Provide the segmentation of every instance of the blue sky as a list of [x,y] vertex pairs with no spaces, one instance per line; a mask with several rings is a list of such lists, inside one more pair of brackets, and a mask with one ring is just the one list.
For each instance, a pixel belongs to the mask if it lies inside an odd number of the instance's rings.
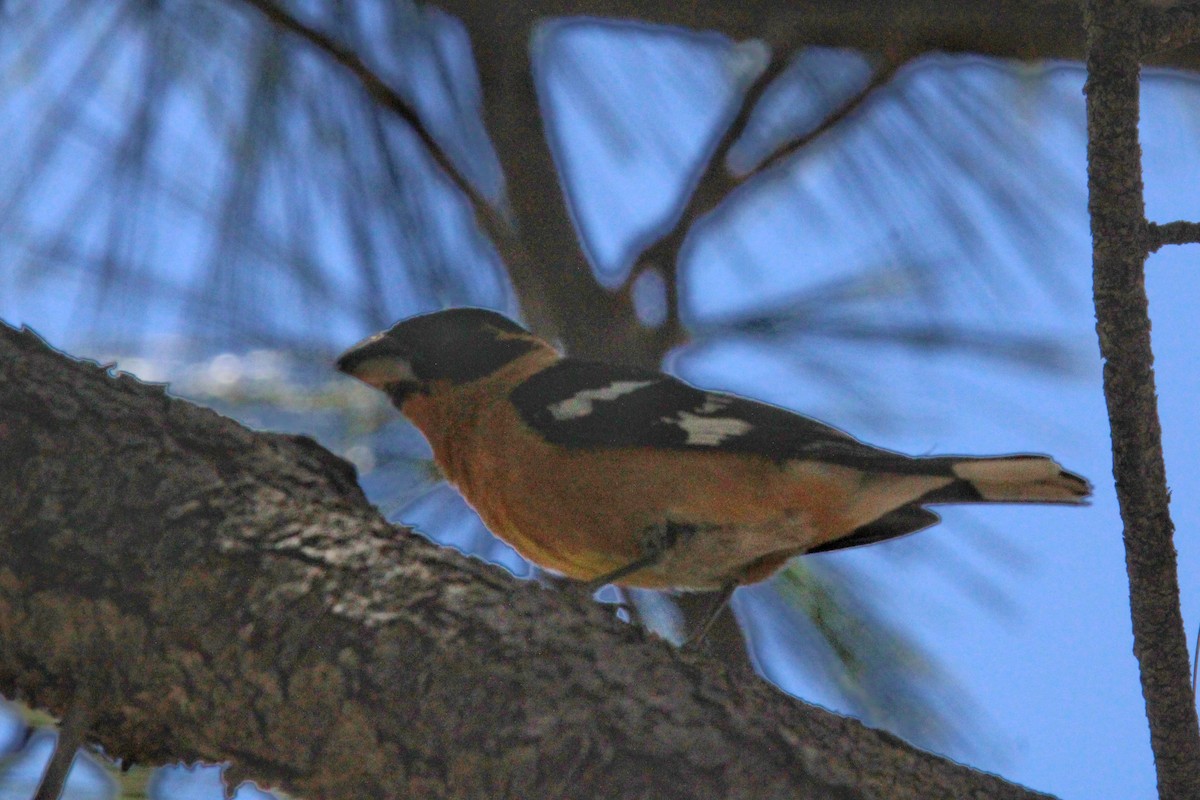
[[[1069,374],[1039,374],[986,358],[806,337],[768,349],[743,340],[716,342],[676,356],[670,366],[696,384],[735,391],[809,413],[876,444],[913,453],[1047,452],[1094,482],[1097,495],[1089,508],[1011,507],[943,509],[940,527],[888,545],[817,557],[856,574],[894,619],[928,647],[966,689],[990,742],[976,751],[951,753],[956,759],[1063,798],[1152,798],[1155,780],[1131,639],[1121,528],[1111,481],[1109,445],[1091,303],[1081,69],[1070,65],[1029,67],[936,57],[904,73],[866,109],[741,197],[741,204],[691,237],[681,269],[685,317],[698,326],[853,276],[872,289],[846,306],[812,312],[893,321],[914,314],[911,285],[884,286],[874,278],[901,261],[935,284],[940,314],[988,330],[1055,335],[1076,354]],[[627,269],[631,243],[667,216],[693,156],[720,117],[750,50],[733,53],[715,36],[668,42],[646,33],[575,28],[542,39],[545,93],[554,107],[553,132],[573,191],[574,211],[602,279],[611,284]],[[1156,364],[1188,637],[1200,626],[1200,547],[1192,534],[1200,517],[1200,476],[1191,451],[1200,431],[1196,412],[1195,247],[1167,248],[1147,263]],[[106,341],[143,340],[149,357],[187,329],[176,306],[124,296],[111,302],[145,304],[142,317],[105,313],[81,336],[73,287],[92,279],[79,272],[18,281],[19,261],[11,248],[0,253],[0,319],[30,325],[67,351],[98,356]],[[1152,72],[1145,82],[1143,127],[1148,217],[1157,221],[1200,218],[1198,124],[1200,86],[1188,77]],[[802,698],[837,709],[836,694],[804,668],[803,644],[759,611],[771,602],[762,589],[740,592],[736,608],[760,647],[759,660],[775,679]],[[148,250],[167,283],[188,285],[205,237],[175,217],[145,223],[171,227],[173,239]],[[607,112],[577,93],[554,49],[606,63]],[[457,299],[504,307],[509,298],[477,252],[457,267],[465,277]],[[866,74],[853,54],[825,52],[811,57],[833,93],[850,91]],[[329,314],[313,336],[332,352],[368,333],[351,315]],[[430,530],[455,518],[456,500],[443,488],[404,518]],[[177,775],[172,797],[215,797],[210,770]],[[995,201],[1000,183],[1047,236],[1035,238]],[[434,209],[447,240],[465,239],[462,209],[447,201]],[[515,564],[510,553],[474,529],[454,541]],[[436,300],[398,293],[389,310],[396,317],[426,309]],[[1020,129],[1019,147],[1008,149],[981,133],[991,126]],[[803,114],[803,94],[777,97],[771,114]],[[854,376],[853,392],[820,369],[827,360]],[[67,169],[63,189],[37,213],[52,214],[70,187]],[[321,238],[322,255],[336,263],[340,244]],[[847,178],[868,163],[875,181]],[[206,324],[230,324],[217,307]],[[622,139],[631,130],[654,132],[648,139]]]

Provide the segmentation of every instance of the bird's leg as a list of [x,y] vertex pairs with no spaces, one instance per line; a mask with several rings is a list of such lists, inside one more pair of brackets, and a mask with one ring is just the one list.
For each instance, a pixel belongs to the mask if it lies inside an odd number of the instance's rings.
[[694,649],[699,646],[710,629],[727,605],[738,585],[737,581],[729,581],[715,595],[712,603],[707,610],[695,634],[687,638],[682,645],[683,648]]
[[39,786],[34,795],[34,800],[60,800],[64,795],[64,789],[69,772],[95,718],[97,709],[93,691],[84,686],[77,686],[66,712],[60,724],[52,755],[43,772]]
[[637,627],[644,627],[640,611],[628,588],[624,587],[614,587],[618,595],[618,600],[616,604],[618,611],[623,611],[626,615],[628,623]]
[[639,543],[642,555],[633,561],[617,569],[593,579],[585,584],[586,589],[590,593],[630,575],[657,564],[669,550],[679,542],[688,539],[697,531],[697,527],[689,524],[668,521],[650,526],[643,530]]

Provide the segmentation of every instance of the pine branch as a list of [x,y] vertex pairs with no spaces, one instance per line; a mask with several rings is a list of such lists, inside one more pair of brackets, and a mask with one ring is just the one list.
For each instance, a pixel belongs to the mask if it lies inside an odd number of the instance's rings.
[[685,240],[695,222],[716,208],[740,184],[730,172],[728,162],[729,152],[741,138],[762,96],[774,81],[787,67],[787,60],[774,54],[767,66],[749,86],[742,97],[739,109],[720,138],[715,141],[703,170],[698,176],[692,188],[686,205],[679,214],[670,230],[643,252],[626,285],[627,292],[638,275],[647,270],[657,269],[664,280],[666,291],[667,325],[679,325],[678,288],[677,274],[679,257]]
[[892,56],[878,66],[871,78],[858,92],[848,98],[836,109],[811,130],[794,139],[762,161],[750,171],[739,177],[739,182],[743,183],[777,166],[849,117],[863,107],[876,90],[890,82],[899,68],[905,61],[897,56]]
[[397,91],[393,89],[353,51],[343,46],[331,37],[300,20],[271,0],[236,0],[241,3],[258,11],[272,24],[305,40],[351,73],[371,96],[384,107],[407,123],[447,178],[467,199],[487,233],[497,239],[511,236],[510,225],[500,212],[479,193],[454,165],[413,108]]
[[900,64],[899,60],[890,60],[877,69],[868,83],[858,92],[848,98],[811,130],[793,139],[748,171],[738,174],[731,169],[728,159],[731,150],[742,137],[763,95],[788,66],[788,61],[775,54],[767,66],[745,92],[738,111],[722,135],[714,144],[705,167],[696,180],[686,205],[669,231],[645,250],[640,257],[625,288],[629,292],[635,279],[643,272],[653,269],[658,270],[666,285],[667,325],[679,325],[678,288],[678,262],[685,240],[697,221],[714,210],[741,186],[797,152],[861,108],[876,89],[890,81]]

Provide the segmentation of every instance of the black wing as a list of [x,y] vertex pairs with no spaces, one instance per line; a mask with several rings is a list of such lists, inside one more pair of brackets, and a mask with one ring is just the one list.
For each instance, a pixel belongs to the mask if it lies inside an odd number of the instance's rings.
[[601,363],[566,359],[532,376],[511,392],[510,399],[526,423],[549,441],[568,448],[659,448],[754,453],[778,461],[809,459],[862,468],[880,468],[885,460],[890,471],[929,471],[915,467],[915,460],[861,443],[840,430],[779,407],[723,393],[704,391],[663,373]]
[[859,527],[847,535],[811,548],[807,553],[820,553],[862,546],[896,538],[922,530],[938,523],[941,519],[939,515],[915,503],[911,503],[900,507],[865,525]]

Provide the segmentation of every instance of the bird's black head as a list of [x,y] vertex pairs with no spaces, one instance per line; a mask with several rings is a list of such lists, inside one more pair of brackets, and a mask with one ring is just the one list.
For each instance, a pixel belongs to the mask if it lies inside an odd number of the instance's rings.
[[346,351],[336,362],[339,370],[388,393],[397,404],[413,393],[427,391],[436,380],[460,385],[483,377],[542,344],[529,331],[499,313],[479,308],[456,308],[413,317],[402,321],[385,331],[368,338]]

